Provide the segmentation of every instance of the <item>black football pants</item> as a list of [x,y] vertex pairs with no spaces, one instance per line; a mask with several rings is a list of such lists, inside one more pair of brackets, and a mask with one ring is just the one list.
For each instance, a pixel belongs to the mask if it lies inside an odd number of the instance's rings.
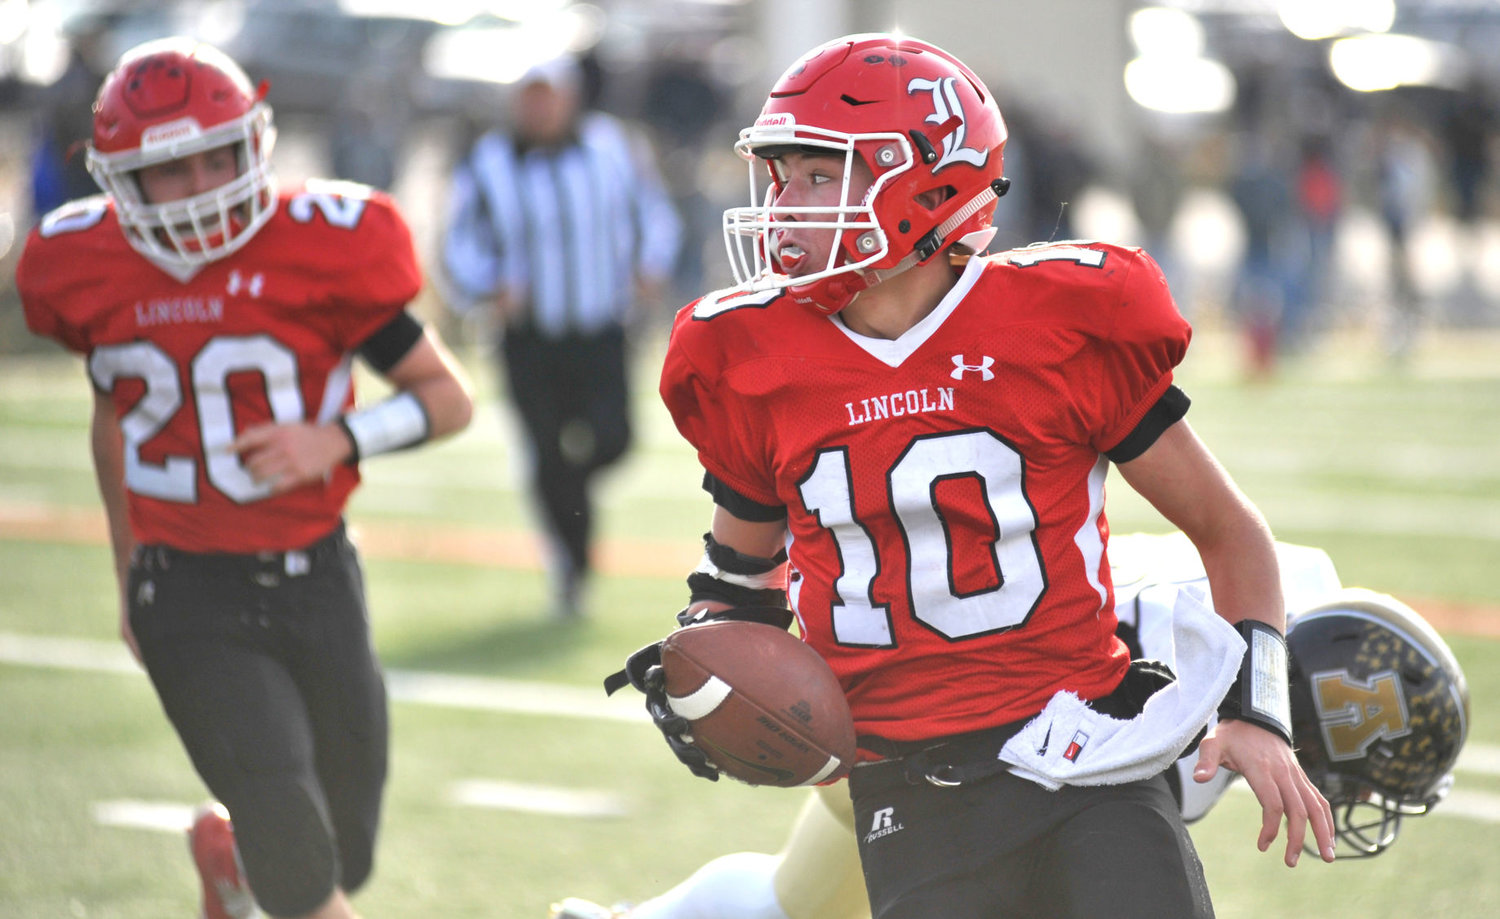
[[525,326],[506,329],[501,351],[510,393],[534,452],[532,472],[536,493],[548,529],[564,548],[572,573],[585,574],[590,570],[590,546],[593,524],[593,506],[589,483],[597,471],[621,458],[630,444],[630,434],[625,337],[622,328],[612,327],[591,334],[573,333],[558,337],[546,337]]
[[230,812],[248,882],[264,910],[278,916],[304,915],[323,903],[336,886],[355,890],[370,876],[388,758],[388,723],[384,682],[370,640],[360,560],[341,527],[305,551],[254,556],[193,554],[161,547],[140,547],[132,560],[129,588],[131,624],[156,692],[202,780]]
[[1210,919],[1213,913],[1202,868],[1164,777],[1124,785],[1063,788],[1055,792],[1005,772],[950,788],[907,781],[898,762],[856,768],[850,779],[860,853],[874,919],[1098,919],[1105,916],[1123,919]]

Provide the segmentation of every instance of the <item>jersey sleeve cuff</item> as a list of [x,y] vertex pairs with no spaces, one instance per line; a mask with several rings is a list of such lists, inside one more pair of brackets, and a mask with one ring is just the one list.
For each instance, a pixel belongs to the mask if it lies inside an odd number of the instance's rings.
[[1148,411],[1139,423],[1113,448],[1104,453],[1115,464],[1127,462],[1137,458],[1147,450],[1167,429],[1185,416],[1190,405],[1190,398],[1177,386],[1171,385]]
[[702,485],[703,489],[711,495],[715,503],[742,520],[754,522],[778,522],[787,518],[787,508],[783,505],[769,505],[756,501],[741,494],[709,472],[705,472]]

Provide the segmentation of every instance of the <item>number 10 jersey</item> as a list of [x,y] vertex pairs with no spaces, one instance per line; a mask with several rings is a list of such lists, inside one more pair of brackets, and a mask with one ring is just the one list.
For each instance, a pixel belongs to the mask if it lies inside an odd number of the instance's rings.
[[1105,455],[1132,434],[1154,438],[1166,425],[1152,408],[1166,397],[1191,335],[1156,264],[1143,251],[1092,243],[1040,245],[970,261],[953,289],[925,319],[895,341],[867,339],[775,292],[711,294],[679,312],[663,370],[660,394],[709,474],[751,502],[786,508],[790,539],[790,598],[804,636],[830,663],[849,697],[858,732],[908,742],[981,729],[1033,716],[1060,689],[1094,699],[1114,689],[1129,662],[1115,629],[1104,510]]

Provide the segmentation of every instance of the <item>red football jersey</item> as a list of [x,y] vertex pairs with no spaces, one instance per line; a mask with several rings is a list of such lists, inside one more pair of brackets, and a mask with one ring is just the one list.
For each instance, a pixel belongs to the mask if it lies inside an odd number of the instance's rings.
[[1114,689],[1129,662],[1116,638],[1103,506],[1108,451],[1126,437],[1167,390],[1191,335],[1156,264],[1143,251],[1098,244],[1070,243],[1033,247],[971,261],[949,296],[898,341],[869,340],[775,292],[706,297],[678,313],[663,371],[660,394],[708,472],[747,498],[788,509],[791,602],[806,639],[828,660],[848,694],[859,733],[913,741],[980,729],[1034,716],[1059,689],[1094,699]]
[[30,329],[84,355],[93,385],[113,398],[124,439],[129,516],[136,541],[196,551],[241,553],[301,547],[332,531],[359,476],[352,466],[339,466],[325,482],[273,497],[226,447],[245,428],[267,421],[329,420],[354,405],[350,356],[365,339],[394,318],[416,294],[423,283],[408,228],[387,194],[350,183],[310,182],[305,188],[281,193],[276,214],[243,248],[181,283],[131,248],[120,230],[112,202],[101,196],[73,202],[49,214],[29,236],[16,279]]

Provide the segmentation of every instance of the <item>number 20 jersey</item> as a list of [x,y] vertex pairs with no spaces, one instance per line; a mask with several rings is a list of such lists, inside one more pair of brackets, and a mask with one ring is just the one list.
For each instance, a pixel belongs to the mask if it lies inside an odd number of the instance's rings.
[[1092,243],[1041,245],[969,261],[955,286],[934,311],[896,341],[867,339],[775,292],[711,294],[678,313],[663,370],[660,394],[707,471],[748,500],[788,509],[790,598],[805,638],[828,661],[847,693],[859,733],[907,742],[981,729],[1033,716],[1060,689],[1095,699],[1114,689],[1129,661],[1116,637],[1103,505],[1107,452],[1128,436],[1166,392],[1191,337],[1156,264],[1143,251]]
[[354,467],[340,464],[323,483],[272,496],[268,485],[255,482],[227,444],[248,427],[269,421],[327,421],[353,406],[351,355],[367,337],[393,319],[418,292],[422,280],[408,229],[388,195],[363,186],[313,180],[304,189],[282,191],[274,217],[240,250],[180,282],[130,247],[119,228],[112,203],[102,196],[75,201],[46,216],[29,238],[16,275],[28,326],[86,357],[92,385],[112,398],[124,439],[125,481],[130,522],[136,542],[170,545],[190,551],[242,553],[303,547],[334,529],[359,475]]

